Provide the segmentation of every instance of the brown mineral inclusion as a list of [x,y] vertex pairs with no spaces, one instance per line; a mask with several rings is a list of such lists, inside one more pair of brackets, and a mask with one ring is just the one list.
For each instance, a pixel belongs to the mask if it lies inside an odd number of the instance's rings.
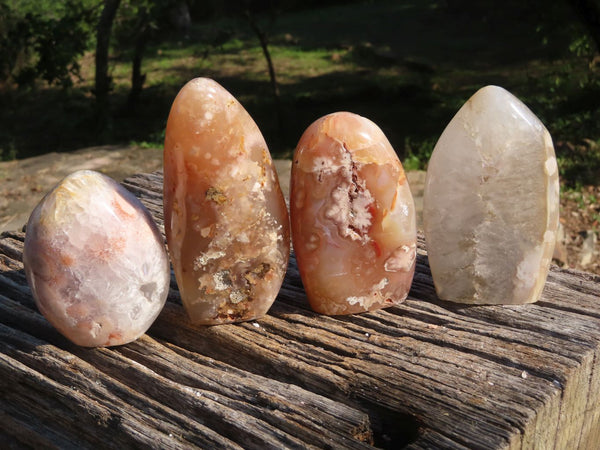
[[244,108],[229,92],[211,79],[197,78],[187,83],[174,100],[167,123],[164,153],[164,206],[165,228],[169,250],[182,300],[192,321],[201,324],[215,324],[251,320],[265,315],[280,289],[287,266],[289,254],[289,220],[284,199],[267,145],[258,127]]
[[292,169],[290,204],[293,243],[303,284],[312,308],[318,312],[331,315],[363,312],[393,305],[404,300],[408,294],[415,269],[416,243],[415,211],[412,197],[402,165],[386,137],[377,125],[365,118],[348,112],[340,112],[325,116],[312,124],[302,136],[295,151]]

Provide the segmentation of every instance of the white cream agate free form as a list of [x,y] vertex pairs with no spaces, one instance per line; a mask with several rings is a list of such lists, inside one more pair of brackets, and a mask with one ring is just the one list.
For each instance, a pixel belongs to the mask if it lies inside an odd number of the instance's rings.
[[538,301],[545,283],[554,247],[559,215],[559,184],[557,163],[550,135],[538,118],[519,100],[505,89],[495,86],[487,86],[475,93],[458,112],[445,129],[435,147],[428,166],[425,186],[423,219],[430,265],[438,296],[442,299],[458,302],[484,304],[522,304]]
[[67,176],[43,198],[33,211],[27,224],[24,251],[24,263],[26,275],[38,308],[51,324],[66,337],[78,345],[91,347],[119,345],[133,341],[147,330],[163,308],[168,292],[170,280],[169,262],[163,240],[150,214],[135,196],[109,177],[96,172],[83,170]]

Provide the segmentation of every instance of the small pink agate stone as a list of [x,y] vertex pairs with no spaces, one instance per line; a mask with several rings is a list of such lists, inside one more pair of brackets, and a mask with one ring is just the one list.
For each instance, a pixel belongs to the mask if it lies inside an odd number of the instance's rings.
[[211,79],[197,78],[187,83],[175,98],[167,123],[164,153],[164,206],[165,228],[170,253],[182,301],[192,321],[201,324],[216,324],[251,320],[265,315],[277,296],[286,271],[289,255],[289,219],[284,199],[267,145],[258,127],[244,108],[229,92]]
[[55,328],[74,343],[86,347],[111,346],[129,343],[145,333],[163,308],[169,290],[170,274],[168,258],[162,237],[148,211],[135,196],[109,177],[93,171],[83,170],[67,176],[45,196],[32,212],[27,225],[23,259],[27,279],[39,310]]
[[293,157],[290,199],[293,244],[301,277],[311,306],[317,312],[330,315],[350,314],[384,308],[403,301],[407,297],[415,270],[416,240],[415,208],[403,168],[395,152],[380,128],[369,119],[347,112],[338,112],[323,117],[312,124],[301,137]]

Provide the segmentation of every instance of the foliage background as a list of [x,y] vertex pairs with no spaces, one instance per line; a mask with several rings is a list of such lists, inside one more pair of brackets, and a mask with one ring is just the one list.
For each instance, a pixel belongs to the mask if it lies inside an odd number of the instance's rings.
[[[96,25],[104,3],[91,0],[0,0],[0,158],[7,159],[108,143],[161,146],[166,118],[173,98],[184,83],[195,76],[212,76],[240,100],[259,124],[275,157],[289,156],[304,129],[320,116],[338,110],[349,110],[373,119],[384,131],[408,169],[425,168],[435,142],[457,109],[479,88],[487,84],[500,84],[522,99],[544,121],[554,139],[563,179],[569,188],[598,183],[600,172],[600,87],[597,50],[590,28],[575,12],[571,1],[546,2],[449,0],[397,1],[382,0],[342,1],[225,1],[121,0],[111,37],[109,120],[100,122],[95,105],[94,56]],[[142,91],[131,101],[132,63],[140,36],[145,37],[141,52]],[[253,19],[264,34],[277,77],[278,96],[274,95],[260,39],[250,25]],[[182,25],[182,4],[190,20]]]

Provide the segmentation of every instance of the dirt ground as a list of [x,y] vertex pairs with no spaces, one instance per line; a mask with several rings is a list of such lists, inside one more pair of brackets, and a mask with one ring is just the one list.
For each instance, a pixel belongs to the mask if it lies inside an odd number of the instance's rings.
[[[563,245],[566,252],[566,258],[561,258],[560,265],[600,274],[600,244],[598,240],[600,229],[600,186],[587,186],[580,192],[565,192],[561,197],[560,221],[564,230]],[[556,251],[560,251],[560,243]]]
[[[66,175],[76,170],[87,169],[97,170],[119,181],[135,173],[152,172],[162,167],[162,150],[133,147],[101,146],[83,149],[69,153],[53,153],[31,158],[0,163],[0,231],[19,229],[25,224],[33,208],[45,194],[49,190]],[[561,196],[561,236],[555,252],[555,263],[563,266],[600,274],[600,246],[597,239],[600,228],[600,186],[588,186],[581,192],[569,192]],[[409,172],[408,177],[417,209],[418,226],[421,227],[421,217],[423,188],[425,177],[425,172]],[[288,193],[290,161],[276,160],[276,165],[283,191]]]
[[0,162],[0,231],[19,229],[25,224],[32,210],[42,197],[57,183],[66,175],[80,169],[92,169],[106,174],[119,181],[134,173],[145,172],[151,172],[161,167],[162,163],[162,150],[109,146],[103,146],[83,149],[72,153],[52,153],[30,158],[5,162]]

